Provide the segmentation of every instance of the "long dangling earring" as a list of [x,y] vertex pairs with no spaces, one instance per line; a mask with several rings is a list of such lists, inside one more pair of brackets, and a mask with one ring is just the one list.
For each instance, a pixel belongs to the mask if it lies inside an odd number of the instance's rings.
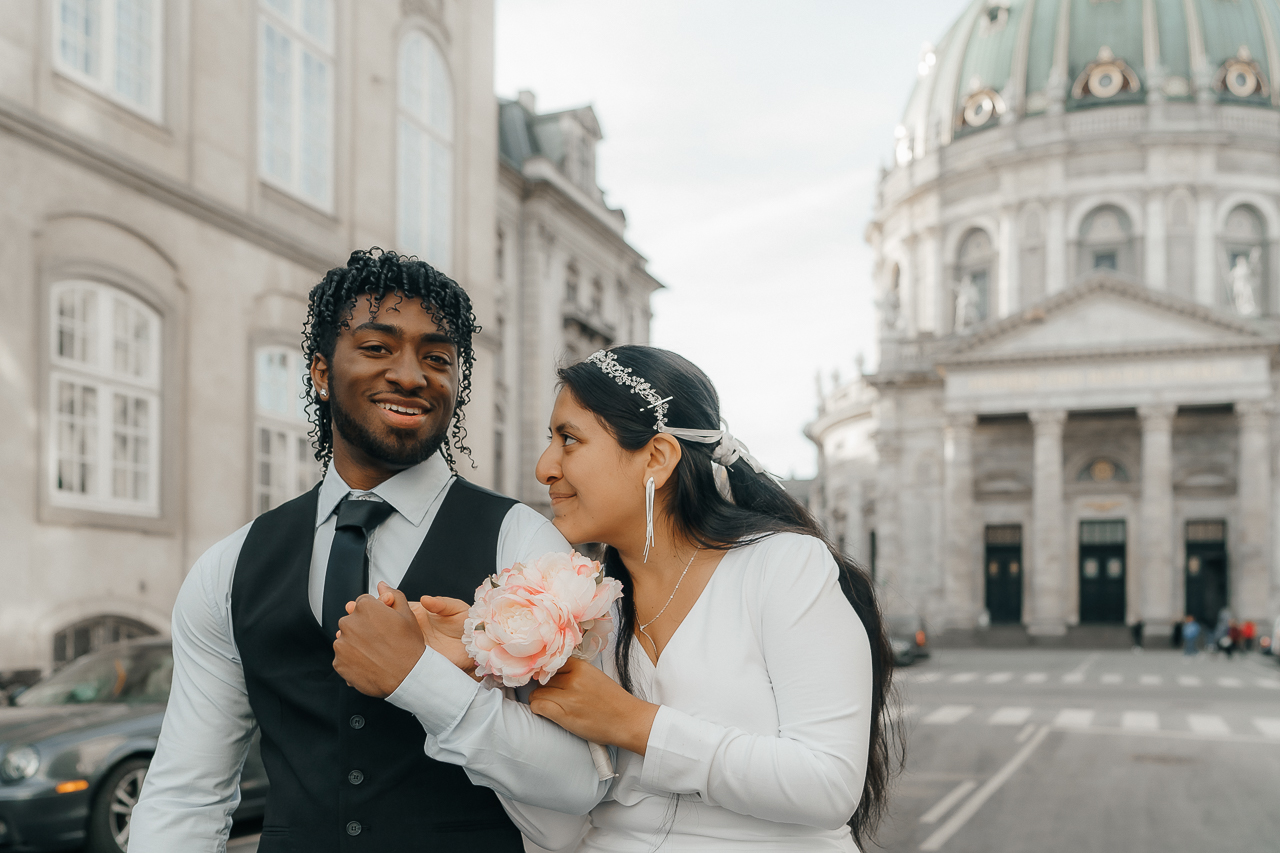
[[655,484],[654,477],[649,477],[646,483],[645,492],[646,514],[646,537],[644,551],[644,563],[647,559],[654,542],[654,510]]

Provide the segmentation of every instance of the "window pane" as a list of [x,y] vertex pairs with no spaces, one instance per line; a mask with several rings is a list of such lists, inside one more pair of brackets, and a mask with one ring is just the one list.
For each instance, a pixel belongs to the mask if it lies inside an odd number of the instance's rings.
[[57,351],[59,357],[89,364],[95,364],[97,360],[96,329],[98,318],[97,292],[88,288],[64,289],[59,293],[57,309],[58,316]]
[[292,82],[292,40],[268,23],[263,26],[260,111],[261,139],[261,168],[266,175],[286,183],[290,183],[292,172],[292,137],[293,131]]
[[440,52],[432,43],[427,42],[429,60],[428,81],[429,105],[427,118],[429,126],[451,143],[453,120],[452,89],[447,68]]
[[101,11],[100,0],[61,0],[59,7],[59,51],[63,62],[78,71],[91,76],[96,76],[100,73],[101,61],[99,41],[101,34]]
[[424,120],[423,97],[423,54],[426,39],[419,34],[411,34],[405,38],[401,45],[399,75],[399,103],[402,110],[417,119]]
[[301,100],[302,107],[301,126],[301,190],[304,195],[325,203],[329,196],[331,163],[329,142],[331,102],[330,69],[327,62],[304,50],[302,57],[303,70]]
[[117,0],[116,33],[116,92],[127,100],[144,107],[149,107],[153,100],[153,87],[152,70],[153,64],[154,0]]
[[398,153],[399,223],[399,240],[401,251],[411,254],[425,255],[423,240],[423,178],[424,134],[407,119],[401,118],[399,125]]
[[257,369],[257,399],[259,410],[287,416],[292,413],[291,389],[292,379],[288,362],[288,355],[284,351],[267,349],[259,351]]
[[332,4],[331,0],[301,0],[302,6],[302,29],[319,43],[327,47],[331,45],[332,32],[331,23]]
[[96,492],[95,478],[97,466],[97,391],[93,386],[83,385],[69,381],[58,381],[57,386],[57,491],[87,495]]
[[113,400],[112,471],[112,497],[131,501],[144,502],[150,500],[150,403],[146,398],[116,393]]
[[149,378],[151,373],[153,320],[147,313],[125,299],[117,297],[112,300],[113,314],[113,370],[118,374],[131,377]]
[[451,266],[450,250],[451,244],[452,166],[451,151],[433,138],[429,141],[430,153],[430,178],[427,190],[430,207],[428,217],[428,262],[439,269],[448,270]]

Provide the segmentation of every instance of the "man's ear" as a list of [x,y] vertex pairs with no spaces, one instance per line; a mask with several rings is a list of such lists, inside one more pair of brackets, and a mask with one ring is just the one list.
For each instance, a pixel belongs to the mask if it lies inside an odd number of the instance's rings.
[[313,357],[309,370],[314,388],[317,396],[321,401],[327,401],[329,392],[329,365],[324,357],[317,352]]
[[645,478],[654,477],[656,488],[662,488],[672,475],[682,455],[682,447],[676,438],[666,433],[660,433],[650,440],[646,448],[648,455],[646,463]]

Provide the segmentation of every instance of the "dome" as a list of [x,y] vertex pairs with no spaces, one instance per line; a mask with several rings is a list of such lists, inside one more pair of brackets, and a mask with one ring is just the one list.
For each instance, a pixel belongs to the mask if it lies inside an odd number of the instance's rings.
[[1280,93],[1273,84],[1280,63],[1280,0],[974,0],[935,48],[926,45],[919,64],[919,78],[897,133],[896,160],[902,165],[956,139],[1026,115],[1104,108],[1111,105],[1166,101],[1231,102],[1266,109],[1280,109]]

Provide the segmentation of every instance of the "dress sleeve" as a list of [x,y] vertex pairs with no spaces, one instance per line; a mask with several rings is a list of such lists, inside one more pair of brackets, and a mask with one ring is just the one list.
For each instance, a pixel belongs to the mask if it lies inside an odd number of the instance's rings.
[[256,724],[249,704],[242,666],[234,644],[230,619],[230,586],[241,546],[248,531],[248,526],[204,553],[184,581],[175,604],[172,623],[174,666],[172,687],[156,750],[131,820],[129,846],[132,853],[168,853],[179,850],[195,853],[221,853],[231,826],[231,816],[240,801],[238,783]]
[[654,720],[644,759],[641,786],[656,793],[696,794],[707,802],[744,815],[832,830],[845,825],[859,804],[869,749],[872,662],[867,633],[839,586],[836,562],[821,542],[810,537],[783,534],[764,542],[753,559],[767,559],[754,608],[761,644],[778,711],[779,728],[776,736],[754,734],[694,717],[663,705]]

